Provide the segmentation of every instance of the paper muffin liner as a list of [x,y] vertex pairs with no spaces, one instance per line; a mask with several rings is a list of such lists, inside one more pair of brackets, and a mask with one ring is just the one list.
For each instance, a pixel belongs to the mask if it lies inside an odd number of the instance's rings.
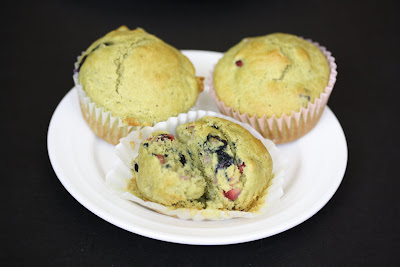
[[[78,94],[81,111],[84,118],[90,128],[97,136],[111,144],[116,145],[118,144],[120,139],[128,135],[130,131],[136,130],[140,128],[140,126],[131,126],[124,123],[121,118],[116,116],[112,116],[111,112],[107,111],[102,107],[93,102],[83,89],[82,85],[79,83],[78,76],[78,72],[74,70],[73,78],[75,86],[74,88],[77,90]],[[80,56],[75,64],[75,70],[77,70]]]
[[[116,154],[118,158],[111,169],[106,176],[106,183],[112,191],[122,197],[163,214],[183,219],[192,220],[223,220],[240,217],[251,218],[267,213],[280,199],[283,194],[283,190],[282,186],[284,181],[285,171],[287,167],[287,161],[283,158],[273,142],[264,138],[256,131],[249,126],[224,115],[210,111],[201,111],[193,111],[170,118],[167,121],[158,123],[152,127],[144,127],[137,131],[133,131],[126,137],[120,140],[120,144],[116,146]],[[175,135],[177,126],[197,120],[205,116],[211,116],[223,118],[234,122],[240,125],[246,129],[262,142],[269,152],[273,162],[273,177],[268,188],[259,199],[259,203],[258,208],[254,211],[247,212],[237,211],[225,211],[214,209],[201,209],[181,208],[175,209],[153,202],[143,200],[129,192],[127,188],[128,184],[132,177],[132,162],[137,157],[141,142],[148,138],[151,133],[158,130],[163,130]]]
[[255,115],[250,117],[247,112],[242,114],[231,107],[226,106],[224,102],[218,98],[213,85],[213,74],[211,74],[210,83],[210,94],[216,103],[221,113],[234,118],[238,120],[249,124],[266,138],[271,139],[276,144],[291,142],[307,134],[316,124],[319,120],[327,103],[336,81],[337,71],[336,72],[337,66],[335,62],[335,59],[326,48],[307,38],[307,40],[317,46],[327,59],[330,69],[329,81],[324,91],[320,95],[320,97],[315,99],[313,103],[309,102],[307,108],[301,107],[299,112],[292,111],[290,115],[283,114],[279,119],[275,114],[270,119],[265,115],[260,118]]

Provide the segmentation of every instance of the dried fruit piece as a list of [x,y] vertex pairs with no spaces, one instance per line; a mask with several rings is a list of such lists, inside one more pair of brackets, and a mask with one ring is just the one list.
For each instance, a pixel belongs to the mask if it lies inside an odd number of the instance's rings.
[[136,163],[135,162],[134,168],[137,173],[139,169],[139,167],[137,163]]
[[239,170],[242,175],[244,167],[246,167],[245,163],[243,161],[238,167]]
[[233,188],[235,189],[232,189],[227,192],[223,191],[224,196],[229,199],[232,200],[234,200],[240,195],[241,191],[241,190],[237,188]]
[[238,67],[242,67],[243,66],[243,62],[241,60],[237,60],[235,63]]
[[165,159],[163,155],[158,154],[156,155],[162,165],[163,164],[165,163]]

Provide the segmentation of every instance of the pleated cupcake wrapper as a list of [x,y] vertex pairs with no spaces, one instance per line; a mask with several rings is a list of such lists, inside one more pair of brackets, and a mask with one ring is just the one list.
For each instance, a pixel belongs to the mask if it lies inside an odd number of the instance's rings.
[[[111,144],[116,145],[118,144],[120,139],[128,135],[132,130],[137,130],[141,126],[131,126],[123,123],[121,118],[116,116],[112,116],[110,111],[105,111],[103,107],[100,107],[92,101],[90,97],[88,97],[82,87],[79,83],[78,78],[78,74],[76,71],[73,76],[75,87],[78,93],[80,106],[82,114],[84,118],[88,125],[95,134],[99,137]],[[78,62],[80,57],[78,57],[78,60],[75,64],[75,69],[79,68],[78,67]]]
[[216,103],[221,113],[234,118],[238,120],[249,124],[266,138],[270,139],[277,144],[290,142],[299,138],[306,134],[315,126],[322,114],[335,84],[337,75],[337,66],[334,58],[326,48],[311,40],[307,39],[310,42],[317,46],[325,56],[327,58],[330,68],[329,82],[324,91],[320,95],[320,97],[315,99],[313,103],[309,102],[307,108],[301,107],[299,112],[292,111],[290,115],[283,114],[279,119],[275,114],[270,119],[265,115],[259,119],[256,115],[250,117],[248,113],[241,113],[235,110],[231,107],[226,106],[224,102],[219,99],[214,89],[212,81],[213,77],[211,73],[210,94]]
[[[287,160],[283,158],[273,142],[264,138],[256,131],[249,126],[224,115],[210,111],[201,111],[190,111],[185,114],[181,114],[176,117],[169,118],[167,121],[158,123],[152,127],[144,127],[137,131],[133,131],[126,137],[122,139],[120,143],[116,148],[116,154],[118,158],[110,171],[106,174],[106,183],[112,191],[122,197],[163,214],[183,219],[192,220],[223,220],[242,217],[248,218],[252,218],[263,215],[267,216],[269,211],[271,211],[283,194],[283,189],[282,187],[287,166]],[[138,155],[139,148],[142,141],[148,138],[151,133],[157,130],[164,130],[176,136],[176,128],[180,125],[197,120],[205,116],[211,116],[223,118],[234,122],[240,125],[249,131],[257,138],[261,140],[268,150],[273,160],[273,172],[274,176],[268,188],[259,199],[259,204],[254,211],[247,212],[237,211],[224,211],[213,209],[201,209],[180,208],[176,209],[141,199],[128,191],[127,187],[132,177],[132,162]]]

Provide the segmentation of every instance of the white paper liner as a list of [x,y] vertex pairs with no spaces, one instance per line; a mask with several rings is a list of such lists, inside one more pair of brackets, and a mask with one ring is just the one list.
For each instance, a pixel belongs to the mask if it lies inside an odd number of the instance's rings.
[[[190,111],[185,114],[181,114],[176,117],[169,118],[167,121],[158,123],[152,127],[145,127],[137,131],[133,131],[126,137],[120,140],[120,144],[116,148],[116,154],[118,158],[111,169],[106,176],[106,183],[113,192],[124,198],[166,215],[177,217],[181,219],[202,220],[223,220],[240,217],[251,218],[267,213],[270,208],[278,202],[283,194],[283,189],[282,187],[287,166],[287,162],[281,155],[273,142],[264,138],[256,131],[248,125],[244,124],[224,115],[210,111],[201,111]],[[256,212],[226,211],[211,209],[205,209],[201,210],[185,208],[174,209],[152,202],[143,200],[126,191],[128,183],[132,177],[131,169],[133,168],[132,163],[138,154],[140,143],[148,137],[153,132],[157,130],[163,130],[175,135],[177,126],[197,120],[205,116],[211,116],[223,118],[234,122],[240,125],[246,129],[262,142],[268,150],[273,160],[273,173],[274,177],[270,186],[267,191],[268,193],[264,206]]]
[[[105,111],[104,107],[101,107],[94,103],[84,90],[82,86],[79,82],[78,76],[78,72],[74,70],[73,78],[75,86],[74,88],[77,90],[82,114],[88,125],[95,134],[106,141],[114,145],[118,144],[120,139],[124,137],[133,130],[137,130],[141,126],[134,126],[128,125],[122,121],[120,117],[116,116],[112,116],[110,111]],[[74,65],[77,71],[80,56],[78,56],[76,61]]]
[[210,75],[210,94],[216,103],[221,113],[229,116],[241,121],[249,124],[266,138],[269,138],[277,144],[289,142],[299,138],[309,132],[315,125],[318,121],[327,103],[336,81],[337,73],[335,59],[329,51],[318,43],[309,39],[305,39],[317,46],[327,59],[330,69],[329,81],[324,91],[320,95],[320,97],[315,99],[313,103],[309,102],[307,108],[301,107],[299,112],[292,111],[290,115],[283,114],[279,119],[276,115],[274,115],[268,119],[266,115],[260,118],[255,115],[250,117],[247,112],[242,114],[231,107],[226,106],[224,102],[219,99],[214,89],[213,82],[213,74]]

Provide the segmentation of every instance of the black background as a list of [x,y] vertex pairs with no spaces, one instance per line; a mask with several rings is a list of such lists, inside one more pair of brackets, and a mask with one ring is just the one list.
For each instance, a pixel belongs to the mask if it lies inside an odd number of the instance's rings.
[[[102,266],[145,265],[177,266],[188,265],[258,266],[267,265],[400,265],[399,202],[396,192],[399,192],[399,111],[399,14],[393,2],[337,1],[197,1],[107,1],[94,1],[3,2],[1,8],[1,132],[1,240],[0,264],[5,265],[98,265]],[[76,57],[96,39],[123,24],[133,28],[140,26],[179,49],[225,51],[244,37],[268,34],[274,32],[286,32],[310,38],[326,46],[335,56],[338,67],[338,79],[329,102],[330,106],[342,125],[348,142],[349,158],[345,176],[337,192],[324,208],[301,225],[269,238],[241,244],[222,246],[193,246],[169,243],[140,236],[121,229],[99,218],[77,202],[64,188],[57,178],[50,164],[47,149],[47,132],[52,113],[65,94],[73,87],[72,72]]]

